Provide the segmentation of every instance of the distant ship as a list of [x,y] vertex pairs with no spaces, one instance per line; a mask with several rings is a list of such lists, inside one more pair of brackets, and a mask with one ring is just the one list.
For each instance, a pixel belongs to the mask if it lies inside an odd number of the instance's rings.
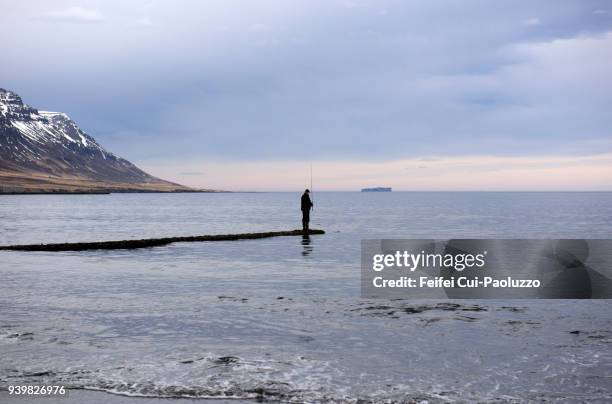
[[393,188],[389,187],[375,187],[373,188],[365,188],[361,189],[361,192],[391,192]]

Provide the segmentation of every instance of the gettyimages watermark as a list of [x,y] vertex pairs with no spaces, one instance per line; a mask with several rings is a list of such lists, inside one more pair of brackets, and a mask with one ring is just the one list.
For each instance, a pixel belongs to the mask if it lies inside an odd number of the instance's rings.
[[361,258],[361,284],[362,298],[397,298],[508,299],[612,299],[612,240],[554,239],[502,239],[498,240],[474,239],[430,240],[426,239],[362,239]]

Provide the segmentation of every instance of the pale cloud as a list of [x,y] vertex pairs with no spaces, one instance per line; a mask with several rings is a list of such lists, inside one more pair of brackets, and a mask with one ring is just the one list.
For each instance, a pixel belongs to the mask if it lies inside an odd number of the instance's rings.
[[530,18],[523,21],[524,24],[528,26],[535,26],[540,25],[541,21],[539,18],[535,17],[534,18]]
[[48,12],[47,16],[48,18],[61,21],[75,22],[94,23],[103,21],[105,19],[102,13],[97,9],[88,9],[80,7],[72,7],[59,11]]
[[[416,81],[413,90],[423,103],[442,99],[449,100],[438,110],[450,120],[457,111],[461,113],[460,123],[447,127],[447,133],[455,134],[448,144],[458,152],[464,153],[464,148],[481,149],[484,153],[494,145],[496,154],[511,150],[516,154],[537,154],[549,151],[572,154],[608,151],[612,119],[607,111],[612,100],[612,94],[606,84],[612,82],[612,32],[596,36],[558,39],[552,41],[517,43],[499,50],[500,57],[514,61],[492,71],[481,74],[461,74],[433,76]],[[482,135],[470,138],[461,132],[476,130]],[[445,123],[435,122],[434,126],[443,127]],[[432,144],[439,149],[440,144]]]
[[260,32],[265,31],[269,29],[265,24],[257,23],[250,25],[250,29],[253,31],[258,31]]
[[135,22],[135,24],[141,26],[152,26],[153,24],[152,18],[148,16],[144,16],[140,18],[138,18]]

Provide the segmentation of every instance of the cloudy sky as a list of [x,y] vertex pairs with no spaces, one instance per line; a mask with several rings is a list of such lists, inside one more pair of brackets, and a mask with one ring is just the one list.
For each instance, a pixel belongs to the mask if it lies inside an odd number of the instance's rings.
[[312,162],[316,189],[351,190],[367,186],[389,186],[405,190],[501,190],[612,189],[612,5],[611,1],[562,0],[540,1],[330,0],[286,1],[0,1],[0,86],[17,92],[28,103],[40,109],[65,111],[101,144],[157,176],[198,187],[238,190],[298,190],[309,183],[309,167]]

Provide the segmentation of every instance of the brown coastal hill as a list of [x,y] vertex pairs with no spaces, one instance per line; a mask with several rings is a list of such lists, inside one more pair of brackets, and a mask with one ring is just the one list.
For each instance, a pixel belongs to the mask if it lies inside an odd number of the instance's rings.
[[40,111],[25,104],[16,93],[0,88],[0,193],[69,193],[124,192],[193,192],[197,190],[154,177],[143,171],[130,162],[106,150],[82,130],[65,113]]

